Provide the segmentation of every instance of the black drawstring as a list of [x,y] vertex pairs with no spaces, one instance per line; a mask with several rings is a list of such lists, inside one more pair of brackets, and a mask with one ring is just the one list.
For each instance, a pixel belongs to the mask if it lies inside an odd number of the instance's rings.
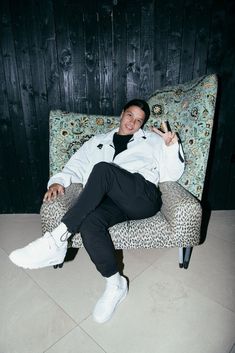
[[178,156],[181,162],[184,163],[185,161],[181,153],[180,148],[180,144],[182,147],[182,143],[178,133],[176,131],[176,134],[178,138],[179,149],[178,150]]

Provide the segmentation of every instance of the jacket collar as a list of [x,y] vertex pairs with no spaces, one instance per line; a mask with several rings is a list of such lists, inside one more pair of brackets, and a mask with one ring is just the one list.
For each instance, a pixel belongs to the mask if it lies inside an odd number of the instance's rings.
[[[113,137],[114,133],[116,133],[117,132],[119,128],[116,128],[107,133],[104,139],[104,142],[106,142],[106,141],[110,143],[111,140],[111,142],[113,141]],[[142,129],[139,129],[133,136],[130,141],[137,140],[141,138],[146,138],[145,133]]]

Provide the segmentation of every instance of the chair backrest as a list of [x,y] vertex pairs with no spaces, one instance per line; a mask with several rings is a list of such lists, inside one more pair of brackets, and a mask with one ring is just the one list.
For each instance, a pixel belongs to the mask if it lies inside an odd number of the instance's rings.
[[[162,121],[168,120],[172,129],[178,132],[181,139],[184,151],[186,163],[185,171],[179,182],[183,186],[195,196],[201,200],[210,146],[217,91],[217,77],[213,73],[212,75],[204,76],[190,82],[157,90],[148,101],[151,111],[151,115],[145,129],[152,125],[159,127]],[[87,140],[95,134],[107,132],[119,125],[119,117],[98,115],[91,115],[68,112],[64,112],[58,110],[50,112],[50,176],[61,170],[65,164],[75,151]]]
[[83,143],[96,134],[108,132],[119,125],[119,117],[95,115],[91,115],[69,112],[64,112],[60,110],[50,111],[49,125],[50,133],[49,162],[50,160],[50,176],[51,176],[60,171],[71,156],[80,148]]
[[178,182],[195,196],[201,200],[205,178],[210,146],[215,108],[218,82],[215,74],[205,76],[201,77],[187,83],[166,87],[155,92],[148,101],[151,111],[151,116],[148,125],[152,125],[159,126],[162,121],[168,120],[172,129],[178,132],[183,146],[186,164],[185,172]]

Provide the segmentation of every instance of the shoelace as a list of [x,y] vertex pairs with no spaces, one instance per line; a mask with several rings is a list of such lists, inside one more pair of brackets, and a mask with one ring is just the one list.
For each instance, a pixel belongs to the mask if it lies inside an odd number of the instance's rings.
[[67,231],[61,235],[60,240],[62,242],[67,241],[68,237],[69,239],[70,233]]

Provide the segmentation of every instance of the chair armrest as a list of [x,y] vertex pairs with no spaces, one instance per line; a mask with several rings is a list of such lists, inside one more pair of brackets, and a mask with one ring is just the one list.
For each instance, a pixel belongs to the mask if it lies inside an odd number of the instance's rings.
[[56,226],[58,226],[62,218],[69,208],[71,208],[75,202],[78,196],[82,189],[82,184],[74,183],[66,188],[64,195],[60,195],[54,200],[48,202],[44,202],[41,207],[40,211],[42,230],[43,235],[47,231],[51,232]]
[[176,182],[164,182],[159,184],[159,187],[162,194],[162,205],[161,212],[171,227],[174,235],[179,241],[179,245],[187,243],[188,239],[188,245],[192,246],[194,245],[198,245],[200,241],[200,233],[202,214],[202,210],[200,202],[189,192],[178,183]]
[[71,183],[66,189],[65,187],[65,191],[64,195],[59,196],[58,199],[58,203],[61,203],[66,209],[66,211],[73,206],[83,188],[82,184],[76,183]]

